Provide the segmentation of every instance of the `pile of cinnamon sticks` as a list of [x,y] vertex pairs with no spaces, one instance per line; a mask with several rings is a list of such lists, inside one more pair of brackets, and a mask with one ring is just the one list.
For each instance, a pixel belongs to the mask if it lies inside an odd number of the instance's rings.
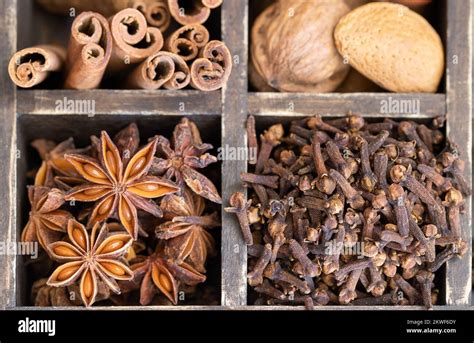
[[229,51],[225,44],[218,40],[210,40],[211,36],[204,24],[210,16],[211,10],[221,5],[223,0],[191,0],[184,9],[177,0],[129,0],[77,1],[37,0],[39,4],[48,11],[58,14],[76,16],[72,24],[69,44],[66,51],[64,47],[53,45],[39,45],[20,50],[12,56],[8,68],[9,74],[13,82],[20,87],[29,88],[40,84],[53,72],[64,72],[63,87],[67,89],[90,89],[99,88],[103,78],[118,77],[123,88],[155,89],[181,89],[190,86],[201,91],[210,91],[220,89],[228,80],[232,67],[232,59]]

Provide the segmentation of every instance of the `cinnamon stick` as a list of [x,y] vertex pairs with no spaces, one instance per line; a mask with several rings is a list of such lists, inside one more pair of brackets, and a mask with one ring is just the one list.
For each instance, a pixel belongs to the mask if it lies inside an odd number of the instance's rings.
[[189,68],[184,60],[178,55],[169,52],[161,51],[148,58],[137,67],[129,76],[126,83],[129,88],[157,89],[162,87],[166,89],[180,89],[186,87],[190,81],[190,73]]
[[116,72],[128,67],[129,64],[134,64],[139,63],[160,50],[163,46],[163,37],[161,31],[157,28],[147,26],[146,18],[140,11],[131,8],[127,8],[114,15],[110,20],[110,24],[113,41],[113,45],[112,56],[108,68],[108,72]]
[[39,5],[49,12],[62,15],[71,15],[72,8],[76,14],[86,11],[91,11],[96,12],[108,17],[123,9],[129,7],[131,2],[130,0],[98,0],[36,0]]
[[90,89],[98,87],[101,81],[106,68],[111,56],[112,48],[112,38],[107,20],[100,14],[92,12],[83,12],[74,20],[71,30],[71,37],[69,43],[67,54],[67,74],[64,87],[74,89]]
[[10,60],[8,70],[11,80],[18,86],[24,88],[29,88],[39,84],[45,80],[51,72],[60,71],[63,67],[66,56],[66,52],[64,48],[53,45],[40,45],[23,49],[15,53]]
[[205,27],[199,24],[189,24],[181,27],[171,34],[166,41],[165,45],[165,49],[182,57],[186,61],[191,61],[197,57],[201,48],[207,44],[209,40],[209,32]]
[[166,0],[136,0],[132,2],[132,7],[140,11],[145,17],[147,21],[148,25],[158,28],[161,32],[165,32],[168,28],[171,22],[171,17]]
[[186,0],[187,7],[182,7],[179,0],[168,0],[168,5],[171,16],[181,25],[198,24],[203,24],[209,17],[212,8],[207,7],[203,4],[202,0]]
[[232,58],[230,52],[223,42],[215,40],[208,43],[201,51],[201,57],[194,61],[191,66],[191,86],[199,90],[208,91],[216,90],[222,87],[227,81],[230,75],[232,68]]

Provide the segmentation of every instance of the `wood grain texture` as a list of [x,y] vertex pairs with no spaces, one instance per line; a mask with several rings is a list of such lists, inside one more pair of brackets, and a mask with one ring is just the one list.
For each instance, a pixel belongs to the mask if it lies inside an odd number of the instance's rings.
[[[470,117],[472,112],[472,29],[471,2],[449,1],[447,8],[447,55],[446,59],[447,65],[446,79],[447,91],[447,132],[448,138],[458,145],[461,158],[465,160],[465,170],[464,175],[470,185],[472,178],[472,134]],[[453,259],[447,263],[445,284],[446,300],[447,305],[471,305],[472,273],[472,217],[471,208],[472,196],[465,199],[465,215],[461,216],[461,222],[463,238],[469,243],[468,253],[461,259]]]
[[59,104],[71,101],[95,101],[95,114],[132,114],[149,115],[153,114],[172,115],[195,114],[209,114],[213,115],[221,113],[221,95],[219,91],[211,92],[204,92],[193,90],[178,91],[162,90],[113,90],[100,89],[96,90],[79,91],[63,90],[21,90],[17,91],[18,103],[17,112],[24,114],[75,114],[74,110],[57,110]]
[[[234,60],[233,71],[227,84],[223,89],[222,147],[239,148],[246,147],[245,122],[247,114],[247,64],[248,58],[247,54],[248,20],[248,0],[242,1],[224,1],[222,8],[222,37],[233,57],[237,57],[238,61]],[[222,305],[229,306],[245,305],[247,300],[247,251],[235,215],[223,212],[222,219]],[[225,160],[223,164],[223,170],[222,193],[225,207],[231,194],[236,191],[242,191],[240,173],[246,171],[247,160],[239,160],[235,161]]]
[[[0,208],[2,209],[0,213],[0,242],[5,243],[17,241],[16,218],[15,178],[16,172],[16,155],[15,134],[16,130],[15,109],[15,97],[16,89],[14,85],[11,81],[6,70],[10,56],[16,51],[16,35],[17,17],[16,12],[17,0],[5,0],[0,2],[0,25],[3,29],[4,34],[2,38],[2,47],[0,55],[0,65],[5,69],[0,74],[0,147],[0,159],[2,162],[0,166]],[[16,265],[17,259],[15,255],[10,255],[0,254],[0,309],[13,307],[16,303],[16,289],[15,281]]]
[[[327,93],[314,94],[306,93],[249,93],[248,105],[249,107],[249,114],[258,115],[277,115],[282,116],[305,115],[311,115],[315,114],[333,116],[343,116],[351,111],[354,114],[382,118],[388,117],[423,118],[429,118],[445,113],[446,109],[445,94],[406,94],[384,93],[347,93],[349,94]],[[383,113],[383,105],[390,104],[390,102],[399,104],[403,101],[407,104],[414,104],[419,107],[419,113]]]
[[[43,90],[16,90],[8,77],[8,73],[0,72],[0,142],[2,146],[0,157],[2,161],[0,179],[0,242],[18,241],[18,206],[20,198],[17,194],[23,183],[17,176],[17,169],[22,170],[24,161],[17,162],[15,154],[24,142],[16,134],[21,123],[46,120],[45,114],[52,120],[61,114],[71,118],[72,123],[85,120],[84,116],[76,117],[74,111],[57,112],[57,100],[95,100],[95,114],[104,115],[91,119],[91,125],[109,122],[114,115],[118,125],[134,116],[145,116],[137,120],[154,121],[153,116],[205,115],[207,134],[212,134],[216,117],[222,115],[222,147],[246,148],[245,121],[248,113],[254,114],[261,123],[273,120],[289,121],[291,117],[317,114],[332,116],[345,116],[349,111],[366,117],[379,118],[389,117],[396,118],[426,119],[448,112],[448,135],[459,145],[462,158],[466,160],[466,177],[471,181],[472,173],[472,140],[469,116],[471,109],[471,34],[470,11],[464,2],[447,0],[447,94],[404,94],[382,93],[321,94],[275,93],[248,93],[247,69],[248,55],[248,0],[229,0],[224,2],[222,9],[222,38],[228,46],[233,56],[237,56],[231,78],[222,91],[207,93],[192,90],[180,91],[95,90],[91,91]],[[168,310],[173,311],[192,310],[304,310],[304,306],[247,306],[247,253],[235,216],[222,212],[222,289],[221,306],[167,306],[131,307],[138,311]],[[469,303],[471,284],[471,249],[463,259],[448,263],[445,284],[447,306],[434,306],[435,310],[465,309]],[[0,255],[0,309],[5,307],[23,310],[39,310],[34,307],[18,306],[17,293],[26,293],[25,286],[20,287],[22,280],[15,256]],[[17,0],[2,0],[0,4],[0,23],[6,28],[7,36],[2,41],[1,61],[5,67],[17,44]],[[222,162],[222,195],[226,206],[230,195],[235,191],[242,191],[239,173],[247,170],[247,160]],[[381,113],[381,102],[390,100],[418,100],[420,104],[420,113],[389,114]],[[37,41],[36,37],[50,37],[36,32],[28,26],[21,26],[20,31],[25,31],[18,43],[22,47]],[[472,202],[470,198],[466,200],[466,214],[463,218],[463,236],[471,243],[471,208]],[[375,306],[370,310],[424,310],[419,306]],[[319,311],[334,310],[368,310],[363,306],[327,306],[315,308]],[[130,307],[94,307],[93,310],[124,310]],[[46,310],[66,310],[71,308],[46,308]],[[451,58],[455,55],[459,58],[456,65]],[[31,133],[41,134],[41,129]]]

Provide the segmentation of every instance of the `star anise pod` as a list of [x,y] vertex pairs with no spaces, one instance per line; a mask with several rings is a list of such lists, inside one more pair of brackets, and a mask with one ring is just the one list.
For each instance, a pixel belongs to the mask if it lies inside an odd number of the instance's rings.
[[65,154],[70,153],[81,154],[85,153],[89,150],[88,148],[82,149],[76,149],[73,138],[69,138],[58,144],[50,140],[42,139],[36,139],[31,144],[38,152],[43,161],[35,176],[34,184],[37,186],[45,186],[52,187],[56,186],[54,174],[56,174],[61,177],[76,178],[79,176],[74,168],[64,157]]
[[89,307],[94,303],[98,290],[98,284],[99,280],[115,293],[120,294],[120,288],[115,280],[130,280],[134,277],[132,271],[123,261],[123,257],[132,243],[132,238],[126,233],[119,233],[109,234],[105,222],[101,227],[99,223],[94,225],[90,236],[83,225],[72,219],[68,221],[67,233],[71,243],[63,241],[54,242],[47,247],[54,260],[64,263],[55,270],[48,280],[47,285],[57,287],[62,287],[70,285],[80,278],[80,294],[84,304]]
[[179,264],[170,260],[163,254],[162,247],[159,246],[153,254],[147,257],[139,256],[130,267],[134,273],[134,277],[132,281],[124,283],[125,288],[131,289],[140,287],[140,305],[147,305],[151,302],[155,294],[160,292],[169,299],[172,303],[176,305],[178,301],[179,281],[187,285],[196,285],[205,281],[207,277],[200,273],[190,265],[184,262]]
[[203,198],[193,193],[187,187],[180,195],[172,194],[167,196],[162,200],[161,207],[165,213],[171,215],[172,219],[160,225],[156,229],[156,234],[157,238],[167,240],[165,252],[169,257],[180,263],[188,259],[193,266],[200,272],[206,272],[205,265],[208,254],[212,255],[216,253],[214,239],[207,229],[213,228],[219,226],[220,224],[217,214],[203,215],[205,208],[205,202]]
[[137,151],[139,147],[140,140],[138,126],[134,123],[132,123],[117,133],[114,138],[114,142],[117,147],[122,158],[123,163],[126,164],[130,159]]
[[35,306],[45,307],[48,306],[75,306],[69,298],[67,289],[62,287],[58,288],[47,285],[47,279],[43,278],[38,280],[34,282],[32,287],[31,294],[32,301]]
[[99,160],[83,155],[65,155],[66,158],[89,183],[75,187],[66,194],[66,200],[89,201],[97,201],[91,213],[88,225],[105,220],[117,212],[121,223],[135,240],[138,235],[138,227],[137,208],[146,211],[158,217],[162,216],[162,211],[152,199],[179,191],[179,187],[167,180],[154,176],[146,176],[156,150],[157,140],[153,140],[133,155],[127,163],[123,163],[118,149],[106,132],[102,130],[100,142]]
[[72,216],[69,212],[59,209],[65,201],[63,192],[58,189],[39,186],[28,186],[28,198],[31,205],[31,209],[29,215],[29,219],[21,234],[21,242],[33,242],[38,241],[41,246],[45,249],[50,243],[59,239],[66,232],[67,222]]
[[221,204],[222,200],[214,184],[206,177],[194,169],[204,168],[217,161],[216,157],[206,152],[214,147],[210,144],[203,143],[197,126],[187,118],[183,118],[179,124],[175,127],[171,142],[166,138],[162,136],[157,136],[158,140],[157,152],[161,156],[154,159],[152,169],[152,173],[159,175],[165,175],[169,180],[173,179],[181,186],[185,183],[195,193],[211,201]]

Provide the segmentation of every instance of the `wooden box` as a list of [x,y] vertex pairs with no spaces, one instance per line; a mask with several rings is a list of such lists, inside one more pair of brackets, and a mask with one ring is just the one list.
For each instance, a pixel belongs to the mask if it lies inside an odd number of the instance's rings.
[[[447,113],[447,137],[458,144],[462,157],[466,162],[465,176],[471,182],[472,143],[471,122],[471,10],[469,1],[439,1],[439,31],[444,40],[446,55],[446,71],[443,84],[438,94],[350,93],[340,94],[258,93],[249,91],[248,78],[249,12],[249,0],[225,0],[220,12],[221,36],[234,57],[234,68],[228,84],[220,91],[205,93],[193,90],[175,91],[109,90],[78,91],[45,89],[23,90],[15,88],[6,71],[8,60],[15,51],[33,41],[28,35],[35,30],[26,24],[35,16],[34,7],[22,0],[3,0],[0,4],[0,23],[5,30],[0,57],[4,68],[0,75],[0,140],[2,148],[0,152],[0,242],[18,241],[27,207],[24,188],[25,184],[26,161],[21,157],[33,137],[76,134],[83,139],[93,132],[97,132],[106,125],[114,130],[135,119],[141,126],[156,125],[157,131],[164,132],[183,115],[192,117],[216,146],[246,147],[245,121],[248,114],[254,115],[260,128],[274,121],[287,122],[295,117],[317,114],[327,117],[345,116],[349,111],[370,118],[385,118],[380,112],[380,102],[390,97],[396,100],[420,100],[420,113],[390,116],[397,119],[406,118],[424,120]],[[302,310],[303,306],[253,306],[247,304],[247,254],[236,219],[233,215],[222,212],[220,291],[221,299],[219,306],[161,306],[133,307],[140,310],[171,310],[194,309],[227,310],[237,309],[254,310]],[[471,290],[471,247],[463,258],[450,261],[446,266],[440,304],[434,309],[458,309],[470,306]],[[12,255],[0,255],[0,308],[17,309],[34,309],[25,305],[24,277],[19,257]],[[220,166],[221,190],[225,205],[233,191],[242,190],[239,174],[247,169],[247,161],[223,160]],[[57,113],[55,103],[65,97],[72,99],[96,99],[96,116],[92,118],[67,112]],[[471,244],[471,197],[466,202],[466,213],[462,218],[463,238]],[[326,306],[316,310],[368,309],[360,306]],[[32,25],[44,25],[44,19],[31,20]],[[396,307],[396,309],[423,309],[417,306]],[[375,309],[395,309],[387,306]],[[129,307],[112,307],[118,310]]]

